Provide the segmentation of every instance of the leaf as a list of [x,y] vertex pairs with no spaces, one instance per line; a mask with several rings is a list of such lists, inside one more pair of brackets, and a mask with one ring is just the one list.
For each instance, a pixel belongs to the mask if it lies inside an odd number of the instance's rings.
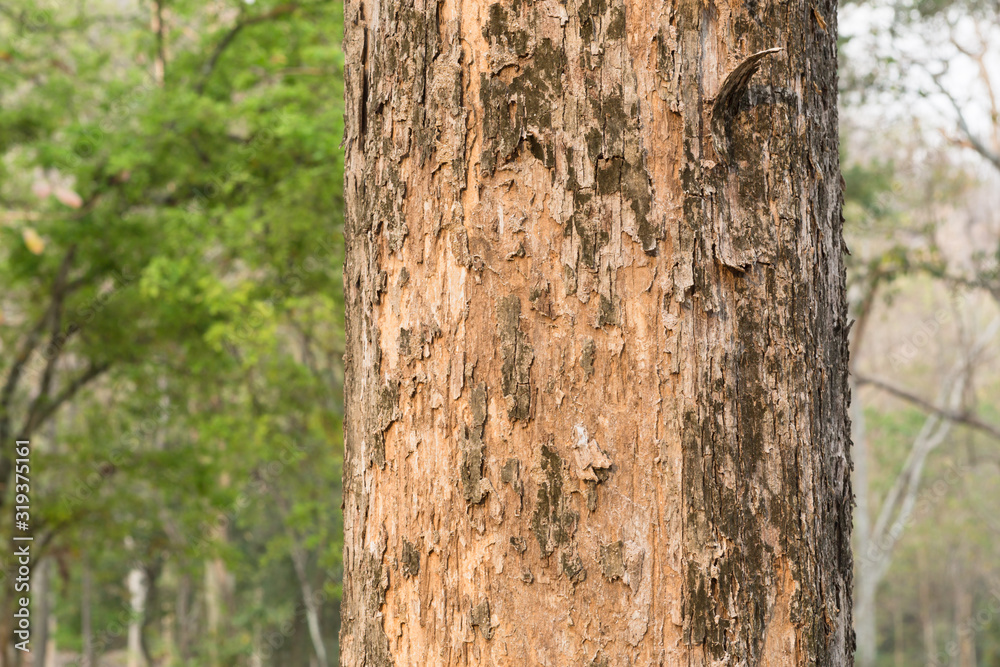
[[44,251],[45,245],[45,240],[31,227],[23,229],[22,236],[25,244],[29,251],[36,255],[40,255]]
[[72,208],[77,209],[81,207],[83,203],[82,198],[74,190],[61,186],[55,189],[54,194],[57,199],[62,203]]

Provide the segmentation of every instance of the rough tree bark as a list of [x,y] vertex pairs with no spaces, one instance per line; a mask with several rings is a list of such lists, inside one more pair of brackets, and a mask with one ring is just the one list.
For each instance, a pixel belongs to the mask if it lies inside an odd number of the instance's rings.
[[686,0],[505,0],[349,0],[346,4],[346,294],[347,298],[345,528],[342,664],[347,665],[850,665],[852,661],[848,387],[836,104],[836,4],[832,0],[711,4]]

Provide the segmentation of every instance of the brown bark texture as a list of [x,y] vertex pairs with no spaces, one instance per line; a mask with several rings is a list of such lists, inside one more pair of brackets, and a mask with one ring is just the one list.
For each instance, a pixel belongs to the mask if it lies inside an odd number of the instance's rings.
[[836,101],[836,3],[831,0],[712,2],[684,0],[348,0],[345,6],[347,320],[342,665],[426,665],[850,665],[852,661],[847,339]]

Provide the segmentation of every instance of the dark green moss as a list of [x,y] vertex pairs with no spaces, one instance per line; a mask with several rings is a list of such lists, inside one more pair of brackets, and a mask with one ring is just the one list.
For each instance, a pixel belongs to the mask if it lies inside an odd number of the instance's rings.
[[583,565],[581,558],[577,555],[571,555],[567,553],[562,553],[561,560],[562,571],[573,584],[578,584],[586,580],[587,572]]
[[598,317],[598,327],[611,326],[615,326],[618,324],[616,310],[612,301],[601,294],[600,299]]
[[605,14],[607,8],[607,4],[606,0],[583,0],[578,7],[577,17],[579,22],[579,33],[582,40],[586,43],[593,41],[597,35],[597,23],[594,19]]
[[369,596],[364,602],[366,627],[364,635],[364,652],[365,664],[380,667],[391,667],[393,663],[388,638],[381,623],[377,620],[381,615],[381,609],[385,604],[385,594],[388,587],[388,573],[383,569],[379,558],[369,553],[365,558],[362,568],[362,579]]
[[[563,266],[565,293],[567,297],[576,294],[577,290],[577,273],[575,267],[565,264]],[[572,225],[566,225],[566,231],[567,235],[572,229]]]
[[586,132],[585,137],[589,158],[595,164],[603,155],[602,146],[603,148],[603,135],[601,131],[598,127],[592,127]]
[[411,334],[411,330],[402,327],[399,332],[399,336],[398,353],[400,357],[405,358],[409,357],[411,353],[410,344]]
[[489,9],[489,17],[482,31],[483,36],[492,44],[496,44],[519,56],[526,56],[528,52],[528,40],[529,36],[527,32],[519,28],[511,29],[509,24],[510,16],[502,4],[492,4]]
[[765,421],[768,409],[768,398],[770,391],[762,376],[761,346],[758,340],[760,332],[765,331],[766,321],[762,321],[762,312],[740,309],[737,316],[738,322],[737,326],[740,352],[737,358],[736,376],[740,384],[736,395],[737,411],[737,431],[739,435],[740,457],[741,464],[748,474],[752,474],[764,456],[763,448]]
[[[520,65],[520,73],[507,84],[500,77],[486,74],[481,75],[480,98],[484,111],[483,124],[485,145],[480,164],[489,175],[499,166],[513,159],[524,141],[528,152],[549,168],[555,168],[555,158],[552,125],[552,118],[562,103],[562,76],[567,62],[565,52],[560,46],[555,46],[550,38],[544,38],[531,50],[530,60]],[[501,42],[519,56],[528,55],[525,41],[525,53],[519,53],[520,42],[514,45]],[[498,22],[506,13],[495,5],[491,9],[491,23],[496,12]],[[495,29],[487,25],[488,32]]]
[[610,233],[606,228],[599,213],[600,209],[597,203],[593,201],[593,193],[581,190],[573,193],[573,200],[574,210],[572,218],[573,228],[580,240],[580,260],[584,266],[593,270],[597,269],[597,258],[599,249],[607,245],[610,239]]
[[473,432],[476,437],[482,438],[484,426],[487,419],[487,391],[485,383],[480,383],[472,388],[470,400],[470,405],[472,416],[472,428]]
[[472,424],[467,429],[466,438],[462,445],[462,462],[460,468],[460,473],[463,489],[463,494],[466,502],[473,504],[482,503],[488,493],[489,486],[483,483],[483,473],[485,454],[485,446],[483,439],[484,424],[487,418],[487,395],[485,383],[481,383],[471,389],[470,408],[472,415]]
[[418,549],[404,538],[401,560],[401,571],[405,577],[415,577],[419,574],[420,566],[420,555]]
[[661,79],[668,80],[672,80],[674,68],[674,54],[672,46],[672,41],[661,29],[657,34],[655,38],[657,58],[657,71],[660,75]]
[[531,400],[530,369],[533,362],[533,350],[527,341],[527,337],[521,330],[519,324],[521,308],[520,299],[515,295],[511,295],[501,300],[498,305],[498,332],[503,363],[501,371],[503,395],[510,400],[508,412],[508,417],[513,421],[521,420],[526,422],[530,417]]
[[516,493],[521,496],[523,492],[523,486],[520,480],[520,463],[518,459],[514,458],[509,458],[501,469],[501,481],[511,486]]
[[470,611],[470,619],[472,627],[478,627],[484,639],[489,640],[493,638],[494,630],[491,624],[490,606],[488,600],[484,600]]
[[594,373],[594,364],[596,352],[596,346],[595,342],[592,338],[588,338],[586,343],[584,344],[580,360],[580,365],[584,372],[585,380],[589,380]]
[[608,24],[606,35],[608,39],[622,39],[625,35],[626,22],[625,9],[623,5],[616,5],[611,8],[610,16],[610,20]]
[[383,470],[386,462],[384,440],[384,432],[396,418],[396,409],[399,397],[399,382],[394,380],[383,385],[378,391],[374,410],[372,414],[373,427],[370,433],[372,445],[370,452],[369,464],[374,464]]
[[480,439],[469,439],[462,445],[462,462],[460,468],[460,476],[463,488],[464,499],[471,504],[481,504],[488,493],[482,482],[485,446]]
[[704,643],[706,635],[706,624],[709,612],[714,615],[714,608],[710,607],[711,601],[705,583],[705,578],[700,571],[696,563],[689,562],[686,580],[684,610],[685,621],[684,630],[684,641],[690,645],[700,645]]
[[526,138],[527,145],[532,155],[550,169],[554,168],[555,164],[555,159],[554,146],[550,143],[544,144],[533,134],[529,133]]
[[651,180],[647,171],[641,164],[635,164],[625,163],[622,170],[621,189],[623,197],[628,203],[635,217],[639,239],[644,251],[648,254],[655,254],[658,240],[663,237],[663,232],[649,218],[652,206],[652,191]]
[[624,554],[624,543],[620,540],[607,545],[601,545],[599,551],[599,561],[603,576],[609,581],[621,580],[625,573]]
[[539,485],[536,505],[531,521],[531,528],[537,539],[543,557],[551,555],[557,547],[568,544],[579,520],[579,515],[568,508],[568,501],[563,495],[562,460],[554,449],[544,444],[541,448],[541,465],[545,480]]
[[625,162],[623,158],[619,157],[614,157],[610,159],[598,159],[596,173],[597,193],[600,195],[607,195],[620,192],[622,176],[622,168]]
[[603,132],[604,144],[612,154],[622,154],[624,147],[624,139],[627,132],[637,133],[636,119],[625,112],[622,95],[620,89],[600,99],[600,110]]

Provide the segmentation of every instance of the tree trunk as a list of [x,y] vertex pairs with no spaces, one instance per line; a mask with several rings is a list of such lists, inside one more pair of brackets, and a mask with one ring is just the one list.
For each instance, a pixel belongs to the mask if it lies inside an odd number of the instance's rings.
[[953,578],[955,607],[955,628],[958,651],[957,667],[976,667],[975,634],[976,626],[973,609],[973,596],[968,586],[968,574],[964,566],[967,561],[967,549],[961,549],[957,557],[953,570],[954,574]]
[[925,547],[917,548],[918,588],[920,602],[919,609],[922,641],[926,662],[930,665],[937,653],[937,648],[934,631],[934,623],[932,611],[932,599],[930,587],[930,583],[933,572],[928,568]]
[[869,478],[868,473],[868,444],[863,405],[855,385],[851,384],[853,402],[851,407],[854,475],[853,484],[856,501],[854,513],[854,534],[858,557],[855,562],[856,571],[854,603],[854,618],[857,646],[856,660],[859,667],[871,667],[875,663],[877,652],[876,596],[881,557],[881,550],[872,540]]
[[[249,667],[264,667],[264,663],[262,653],[264,646],[263,639],[262,622],[256,614],[252,629],[252,649],[249,661]],[[254,590],[254,604],[259,608],[263,608],[263,603],[264,597],[262,588],[258,586]]]
[[315,656],[315,660],[319,667],[328,667],[328,660],[325,646],[323,642],[319,605],[317,601],[317,596],[309,579],[307,565],[308,555],[297,536],[290,528],[292,542],[291,553],[293,564],[299,583],[306,615],[307,625]]
[[346,290],[347,306],[344,600],[341,644],[343,665],[852,665],[848,388],[836,106],[836,5],[833,1],[723,4],[626,0],[415,2],[349,0],[346,5]]
[[34,598],[37,602],[35,622],[37,623],[37,636],[32,644],[37,647],[34,651],[33,664],[39,667],[47,667],[52,657],[50,653],[50,643],[54,643],[54,639],[50,631],[53,617],[49,559],[42,558],[36,561],[35,570],[36,584],[34,592]]
[[176,639],[177,653],[183,663],[189,658],[189,642],[190,630],[192,626],[190,617],[191,609],[190,600],[192,588],[191,576],[186,572],[181,572],[176,592],[175,611],[175,628],[174,632]]
[[145,622],[146,602],[148,587],[144,569],[136,564],[129,572],[127,579],[127,587],[130,594],[130,617],[128,629],[127,650],[127,667],[139,667],[145,663],[142,647],[142,628]]
[[204,592],[209,641],[209,666],[218,667],[221,663],[221,657],[219,653],[219,646],[224,638],[227,624],[224,616],[228,611],[229,594],[231,589],[230,582],[230,575],[223,560],[218,557],[205,562],[204,585]]
[[894,662],[895,667],[905,667],[905,652],[904,648],[905,626],[903,609],[897,605],[894,609],[894,631],[893,640]]
[[90,567],[89,557],[85,552],[81,565],[81,625],[82,647],[82,661],[83,667],[97,667],[96,657],[94,647],[94,641],[92,615],[92,575]]

